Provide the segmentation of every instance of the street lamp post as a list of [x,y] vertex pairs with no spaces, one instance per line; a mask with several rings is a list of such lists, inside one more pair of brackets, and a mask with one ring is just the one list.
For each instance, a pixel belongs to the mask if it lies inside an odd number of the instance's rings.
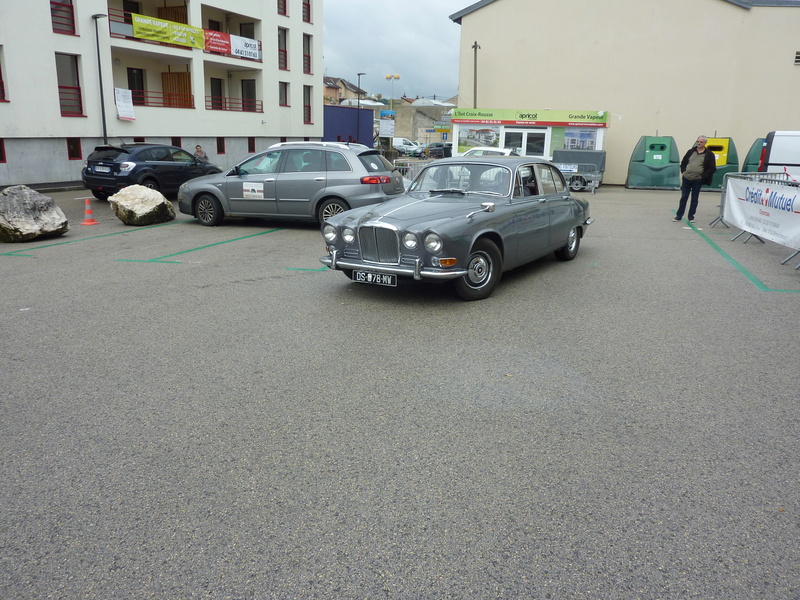
[[390,108],[393,112],[394,84],[394,80],[399,80],[400,76],[398,73],[393,75],[389,74],[390,75],[386,75],[386,79],[391,81],[391,89]]
[[358,81],[357,85],[358,89],[357,94],[357,134],[356,143],[360,143],[360,125],[361,115],[360,111],[361,89],[361,77],[367,74],[362,72],[357,73]]
[[107,15],[102,13],[92,15],[95,25],[96,43],[98,67],[99,86],[100,94],[101,113],[103,136],[103,142],[106,146],[108,143],[108,139],[105,108],[103,83],[100,50],[98,24],[98,20],[102,18],[107,18]]

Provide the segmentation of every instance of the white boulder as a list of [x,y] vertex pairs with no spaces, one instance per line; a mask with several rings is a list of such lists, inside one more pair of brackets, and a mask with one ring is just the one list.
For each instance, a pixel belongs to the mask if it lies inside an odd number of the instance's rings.
[[112,196],[108,200],[115,215],[125,224],[139,226],[160,223],[175,219],[176,215],[173,205],[158,191],[139,185],[133,185],[124,188]]
[[53,199],[24,185],[16,185],[4,189],[0,195],[0,242],[23,242],[43,237],[49,237],[60,236],[69,230],[68,221],[64,213],[55,203]]

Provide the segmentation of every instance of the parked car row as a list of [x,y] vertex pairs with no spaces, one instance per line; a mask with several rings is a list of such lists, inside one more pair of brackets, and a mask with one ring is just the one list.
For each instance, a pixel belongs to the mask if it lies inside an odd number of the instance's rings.
[[[562,173],[549,161],[530,157],[482,155],[445,158],[427,164],[406,190],[400,172],[378,151],[362,145],[331,142],[284,142],[249,157],[228,170],[180,179],[213,168],[178,148],[150,144],[122,147],[102,146],[89,156],[83,182],[100,198],[123,186],[152,179],[151,188],[165,190],[177,188],[179,212],[194,216],[203,226],[217,226],[227,217],[259,217],[315,220],[320,222],[327,252],[320,262],[359,283],[395,287],[400,279],[450,282],[462,300],[486,299],[496,289],[502,273],[553,252],[563,262],[574,259],[590,221],[588,202],[572,196]],[[429,151],[445,153],[445,144],[427,145]],[[171,162],[181,164],[183,170],[162,166]],[[167,148],[173,161],[161,152]]]

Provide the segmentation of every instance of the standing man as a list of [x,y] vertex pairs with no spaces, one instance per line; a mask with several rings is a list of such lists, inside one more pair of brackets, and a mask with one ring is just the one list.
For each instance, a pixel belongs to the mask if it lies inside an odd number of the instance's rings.
[[673,220],[678,222],[682,220],[688,198],[691,193],[691,200],[688,213],[688,222],[693,223],[695,219],[695,213],[698,205],[700,189],[704,185],[710,185],[716,168],[716,158],[713,152],[707,149],[707,137],[702,135],[697,138],[696,144],[686,153],[681,162],[682,181],[681,186],[681,195],[677,212]]
[[198,146],[197,144],[194,156],[198,161],[206,163],[209,162],[208,156],[199,144]]

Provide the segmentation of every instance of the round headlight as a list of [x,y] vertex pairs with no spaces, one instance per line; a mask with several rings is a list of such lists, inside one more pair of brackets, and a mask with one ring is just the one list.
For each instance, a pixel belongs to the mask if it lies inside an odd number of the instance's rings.
[[403,243],[406,248],[413,250],[418,246],[418,240],[415,234],[410,232],[406,232],[403,236]]
[[347,227],[343,228],[341,233],[343,241],[348,244],[352,243],[355,239],[356,235],[355,236],[355,232],[352,228]]
[[443,242],[440,236],[435,233],[431,232],[425,235],[424,240],[425,247],[429,252],[433,253],[437,253],[441,251],[443,246]]
[[324,239],[329,243],[334,243],[337,239],[337,231],[335,227],[329,224],[325,224],[323,227],[322,232]]

